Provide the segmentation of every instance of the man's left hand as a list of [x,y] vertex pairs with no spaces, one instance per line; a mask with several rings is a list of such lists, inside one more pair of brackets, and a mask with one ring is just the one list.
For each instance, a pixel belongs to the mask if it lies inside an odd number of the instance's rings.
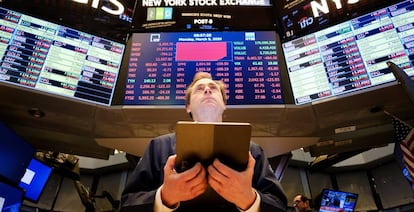
[[234,203],[239,209],[245,210],[249,209],[256,199],[256,193],[252,187],[252,181],[254,170],[255,160],[249,151],[249,158],[246,170],[239,172],[234,170],[222,163],[217,159],[208,167],[208,182],[211,187],[221,196],[228,201]]

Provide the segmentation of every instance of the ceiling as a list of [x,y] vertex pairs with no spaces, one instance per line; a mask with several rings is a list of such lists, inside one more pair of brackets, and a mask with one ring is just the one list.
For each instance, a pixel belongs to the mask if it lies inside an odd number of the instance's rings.
[[[113,153],[115,148],[138,156],[142,154],[150,138],[173,131],[177,120],[190,120],[183,107],[131,106],[115,106],[107,107],[80,102],[6,84],[0,84],[0,120],[9,125],[14,131],[39,150],[46,150],[102,159],[106,159]],[[389,143],[393,142],[393,131],[390,118],[383,110],[407,122],[414,120],[414,107],[403,87],[395,82],[374,90],[370,90],[343,97],[300,106],[292,105],[281,105],[240,107],[229,107],[225,112],[224,121],[249,122],[253,125],[252,140],[262,145],[270,158],[303,147],[314,157],[327,154],[362,151],[371,148],[384,146]],[[39,109],[45,113],[44,117],[36,118],[29,113],[30,109]],[[335,133],[338,129],[345,132]]]

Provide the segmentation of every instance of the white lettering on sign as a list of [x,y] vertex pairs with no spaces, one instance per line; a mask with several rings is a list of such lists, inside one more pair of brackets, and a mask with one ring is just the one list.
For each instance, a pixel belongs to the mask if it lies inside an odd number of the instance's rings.
[[216,0],[189,0],[189,6],[217,6]]
[[143,0],[142,2],[142,6],[153,7],[157,6],[161,6],[162,0]]
[[[321,2],[320,3],[316,1],[311,1],[310,5],[311,5],[312,10],[314,18],[315,17],[319,17],[321,12],[325,14],[328,14],[329,12],[329,8],[327,2],[327,0],[321,0]],[[332,0],[330,1],[334,2],[336,9],[338,9],[338,10],[342,8],[342,5],[341,0]],[[350,4],[354,4],[359,2],[359,0],[348,0],[347,3]]]
[[[142,0],[142,6],[145,7],[151,7],[172,6],[269,6],[269,4],[267,0]],[[88,1],[86,0],[77,0],[80,1]]]
[[187,6],[186,0],[164,0],[166,6]]
[[194,19],[193,22],[195,24],[213,24],[213,20],[211,19]]
[[220,5],[226,6],[227,5],[232,5],[230,6],[239,5],[244,5],[248,6],[248,5],[252,6],[257,5],[266,5],[265,1],[263,0],[220,0]]
[[[117,0],[110,0],[108,1],[116,7],[116,9],[115,10],[106,6],[103,5],[100,9],[101,9],[106,12],[113,15],[120,15],[124,13],[125,9],[125,8],[122,3]],[[92,0],[92,4],[91,7],[97,9],[98,9],[100,0]],[[72,1],[84,4],[88,4],[89,0],[72,0]]]

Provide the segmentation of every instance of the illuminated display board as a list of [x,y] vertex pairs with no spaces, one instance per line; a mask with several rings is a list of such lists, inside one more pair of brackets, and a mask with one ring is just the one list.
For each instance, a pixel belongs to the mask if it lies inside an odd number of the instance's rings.
[[372,11],[400,1],[402,0],[322,0],[285,0],[283,1],[275,1],[275,12],[279,22],[282,40],[290,40],[316,31],[341,22],[364,14]]
[[20,211],[20,208],[22,204],[23,198],[23,191],[19,188],[9,185],[0,181],[0,211],[5,212]]
[[228,104],[233,105],[266,104],[282,104],[283,102],[278,56],[277,51],[278,42],[276,33],[272,31],[258,31],[254,32],[195,32],[159,33],[136,33],[132,35],[130,53],[123,105],[184,105],[185,89],[191,82],[195,73],[199,71],[210,72],[214,79],[221,79],[227,84]]
[[193,30],[193,31],[218,30],[245,30],[249,29],[256,30],[273,30],[275,25],[273,7],[269,0],[240,0],[235,1],[221,0],[171,0],[167,1],[147,0],[137,3],[132,26],[133,30],[142,31],[155,30],[170,31]]
[[38,202],[39,199],[52,172],[52,167],[49,166],[38,160],[34,158],[33,157],[29,164],[24,175],[20,181],[18,185],[18,187],[23,189],[25,192],[25,197],[29,200],[34,202]]
[[413,75],[414,47],[414,5],[412,0],[409,0],[387,7],[328,28],[282,44],[294,97],[296,104],[302,104],[374,86],[395,80],[393,75],[386,65],[386,61],[392,61],[406,71],[409,75]]
[[8,83],[75,99],[106,105],[110,105],[123,55],[125,45],[96,36],[20,13],[8,9],[0,8],[0,53],[1,57],[0,66],[0,82]]
[[353,212],[355,209],[359,195],[355,193],[329,189],[323,189],[322,194],[322,196],[320,204],[320,212],[331,212],[338,211],[349,212]]
[[23,0],[2,0],[0,3],[0,7],[6,8],[29,15],[83,31],[121,42],[125,42],[130,29],[135,7],[137,0],[52,0],[37,0],[33,1]]

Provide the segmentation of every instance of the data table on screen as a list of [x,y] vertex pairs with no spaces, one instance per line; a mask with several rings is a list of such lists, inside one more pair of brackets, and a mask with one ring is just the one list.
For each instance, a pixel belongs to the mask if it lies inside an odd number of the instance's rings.
[[110,105],[122,59],[125,45],[83,32],[3,8],[0,8],[0,53],[1,57],[0,66],[0,81],[36,90],[89,102],[106,105]]
[[392,61],[404,70],[410,75],[414,75],[414,6],[411,1],[405,1],[370,13],[299,38],[282,44],[293,93],[296,104],[302,104],[367,88],[396,80],[386,64],[387,61]]
[[271,31],[261,31],[257,32],[209,32],[151,33],[137,33],[132,35],[130,54],[128,64],[128,72],[126,81],[124,105],[183,105],[185,100],[185,89],[190,84],[195,73],[201,71],[211,73],[214,79],[220,79],[227,85],[228,105],[267,104],[282,104],[283,102],[276,34]]

